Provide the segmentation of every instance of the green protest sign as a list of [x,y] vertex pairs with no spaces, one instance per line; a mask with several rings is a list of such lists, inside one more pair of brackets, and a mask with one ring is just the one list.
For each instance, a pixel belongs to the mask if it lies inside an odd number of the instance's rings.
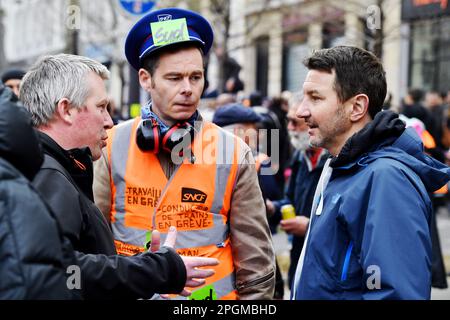
[[199,289],[192,292],[191,296],[189,296],[189,300],[217,300],[217,297],[215,289],[213,284],[202,287],[202,288]]
[[154,46],[161,46],[183,41],[187,41],[190,40],[185,17],[180,19],[169,20],[151,23],[150,25],[153,38]]

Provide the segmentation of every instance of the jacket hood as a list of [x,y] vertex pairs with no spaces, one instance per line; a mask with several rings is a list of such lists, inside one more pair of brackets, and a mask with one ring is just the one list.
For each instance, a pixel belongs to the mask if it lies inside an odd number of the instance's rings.
[[351,137],[347,142],[339,156],[333,159],[332,164],[334,168],[340,167],[343,169],[347,169],[357,165],[364,166],[374,161],[379,158],[390,158],[399,161],[408,167],[418,175],[424,184],[428,192],[433,192],[440,188],[450,180],[450,168],[424,153],[424,148],[421,140],[413,128],[409,128],[405,129],[405,124],[398,117],[398,115],[390,111],[385,111],[377,114],[374,120],[370,123],[362,130]]
[[405,125],[403,121],[401,121],[396,113],[389,111],[378,112],[374,119],[361,130],[357,132],[347,140],[338,156],[333,159],[330,165],[333,167],[339,167],[353,162],[366,152],[372,151],[382,146],[391,144],[402,134],[405,129]]
[[40,168],[43,162],[43,155],[37,134],[32,125],[31,118],[27,110],[19,105],[8,89],[4,87],[0,89],[0,157],[6,160],[22,173],[27,179],[32,180]]
[[394,159],[404,164],[414,171],[420,178],[424,184],[428,192],[433,192],[437,190],[447,183],[450,179],[450,168],[444,164],[436,160],[425,153],[424,152],[422,141],[413,128],[407,128],[401,136],[390,146],[380,149],[369,155],[366,161],[372,161],[381,157]]

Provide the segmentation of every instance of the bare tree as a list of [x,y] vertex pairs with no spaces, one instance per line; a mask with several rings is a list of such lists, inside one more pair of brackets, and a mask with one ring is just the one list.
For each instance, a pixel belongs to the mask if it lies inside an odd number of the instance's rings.
[[218,77],[218,87],[221,91],[224,88],[226,79],[225,78],[225,74],[226,64],[229,58],[228,49],[228,40],[230,36],[230,1],[222,0],[210,0],[210,7],[211,13],[215,16],[215,20],[219,22],[215,29],[219,29],[221,34],[221,43],[215,42],[214,47],[219,64]]
[[[83,26],[90,26],[88,32],[83,32],[83,41],[84,47],[88,47],[100,53],[108,62],[117,67],[121,86],[120,95],[119,106],[118,106],[120,114],[123,114],[124,108],[128,108],[129,103],[128,98],[124,93],[127,85],[127,78],[126,73],[128,65],[123,54],[123,38],[121,33],[119,17],[121,13],[118,9],[117,0],[107,0],[107,7],[103,14],[109,16],[111,20],[100,19],[98,13],[85,8],[81,8],[83,22]],[[80,2],[80,0],[70,0],[70,4],[80,6],[87,5],[87,2]],[[73,33],[68,39],[78,43],[80,41],[78,32],[74,37]],[[95,33],[90,31],[95,29]]]
[[[236,75],[240,68],[234,60],[230,56],[231,52],[245,47],[251,44],[247,43],[241,44],[231,46],[233,40],[249,34],[253,29],[257,27],[260,22],[263,15],[263,10],[255,13],[252,20],[248,23],[245,24],[245,30],[242,30],[242,33],[231,33],[230,28],[232,23],[231,18],[230,5],[231,1],[227,0],[210,0],[210,11],[213,16],[213,23],[218,34],[215,36],[214,49],[219,63],[218,78],[218,87],[221,91],[223,89],[227,80],[230,75]],[[261,8],[268,8],[271,0],[263,0],[261,3]]]

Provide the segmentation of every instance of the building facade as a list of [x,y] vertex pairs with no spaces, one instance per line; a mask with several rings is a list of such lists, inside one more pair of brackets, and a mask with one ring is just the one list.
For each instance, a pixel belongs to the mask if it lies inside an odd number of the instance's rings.
[[[268,96],[278,95],[284,90],[299,91],[307,71],[301,62],[312,50],[331,47],[340,44],[360,46],[377,53],[383,62],[387,75],[388,91],[392,97],[392,107],[398,111],[402,100],[409,88],[413,87],[444,92],[450,90],[450,7],[448,1],[438,0],[369,0],[347,1],[315,0],[248,0],[244,1],[232,0],[235,9],[232,34],[246,34],[239,39],[231,38],[230,53],[244,67],[241,73],[246,85],[246,94],[257,90]],[[233,44],[238,48],[233,50]]]
[[402,21],[405,24],[409,34],[409,43],[408,86],[441,92],[446,92],[450,90],[450,6],[448,1],[420,0],[404,0],[402,10]]
[[[339,45],[356,45],[373,51],[377,44],[381,46],[381,57],[387,71],[388,85],[395,101],[399,101],[403,93],[401,88],[406,85],[399,67],[406,52],[402,49],[401,0],[381,1],[362,0],[358,1],[304,0],[248,0],[244,2],[232,0],[239,3],[236,16],[245,21],[236,23],[241,29],[234,32],[246,35],[234,53],[231,45],[230,53],[243,65],[242,76],[246,85],[246,94],[256,90],[267,96],[279,95],[283,90],[299,91],[308,71],[301,62],[315,49],[327,48]],[[377,30],[382,30],[383,34],[377,38]]]
[[[83,0],[2,0],[0,4],[3,12],[3,48],[5,60],[2,64],[6,67],[14,66],[26,69],[31,65],[41,56],[50,54],[65,53],[80,54],[96,60],[106,65],[112,73],[107,85],[111,98],[119,108],[123,110],[123,116],[127,117],[129,107],[134,101],[130,101],[130,93],[135,86],[139,87],[135,73],[131,73],[124,54],[124,44],[127,33],[140,16],[131,14],[121,7],[118,0],[101,0],[97,1]],[[141,96],[139,90],[137,90],[136,98],[138,103]]]

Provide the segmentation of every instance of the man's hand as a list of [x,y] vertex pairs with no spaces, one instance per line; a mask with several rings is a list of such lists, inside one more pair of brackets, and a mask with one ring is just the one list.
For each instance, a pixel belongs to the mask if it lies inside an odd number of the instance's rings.
[[306,233],[308,226],[309,221],[310,219],[304,216],[295,216],[297,217],[291,219],[281,220],[280,224],[281,228],[282,229],[286,232],[292,234],[296,236],[304,236]]
[[[215,272],[211,269],[197,269],[200,267],[210,266],[214,266],[219,264],[218,260],[214,258],[197,257],[193,257],[181,256],[184,263],[186,269],[187,277],[185,287],[197,287],[203,285],[205,282],[205,278],[212,276]],[[177,232],[175,226],[170,226],[166,239],[163,246],[174,248],[175,245]],[[151,252],[155,252],[159,250],[160,244],[160,235],[159,231],[155,230],[152,233],[151,247],[150,248]],[[192,294],[186,288],[179,294],[186,297]],[[167,298],[167,295],[160,295],[163,297]]]
[[266,207],[268,216],[271,217],[275,212],[275,207],[272,201],[268,199],[266,199]]

